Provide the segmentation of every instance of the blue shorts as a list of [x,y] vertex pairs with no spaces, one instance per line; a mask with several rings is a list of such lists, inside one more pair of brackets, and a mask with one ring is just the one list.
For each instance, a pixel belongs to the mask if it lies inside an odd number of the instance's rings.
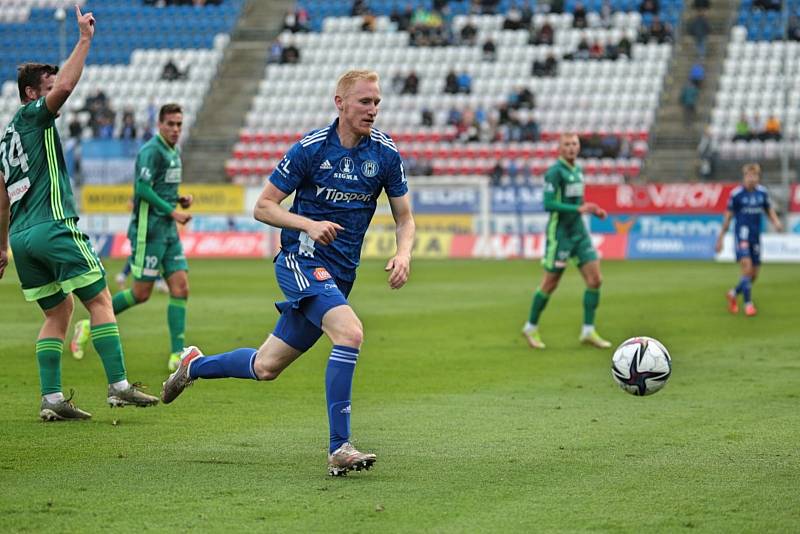
[[321,325],[323,316],[331,309],[341,305],[348,305],[347,297],[352,289],[352,282],[335,279],[319,261],[312,258],[299,257],[295,254],[281,251],[274,260],[277,281],[287,300],[275,304],[281,316],[273,332],[274,335],[301,352],[308,350],[322,335]]
[[750,258],[754,266],[759,266],[761,262],[760,259],[760,241],[744,240],[736,240],[735,244],[736,260],[738,262],[745,258]]

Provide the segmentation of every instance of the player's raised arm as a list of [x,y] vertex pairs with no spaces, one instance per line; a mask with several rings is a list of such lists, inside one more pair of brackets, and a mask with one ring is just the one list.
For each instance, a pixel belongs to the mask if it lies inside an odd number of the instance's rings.
[[0,278],[3,277],[5,269],[8,264],[8,247],[9,243],[8,239],[9,233],[10,209],[10,203],[6,188],[4,175],[0,172]]
[[292,213],[280,206],[280,203],[289,195],[268,181],[254,207],[254,219],[274,227],[298,230],[307,233],[315,242],[325,245],[331,244],[336,237],[338,232],[345,229],[338,224],[328,221],[317,221]]
[[76,4],[75,9],[77,21],[79,26],[80,36],[72,52],[57,75],[52,89],[45,98],[47,108],[53,114],[57,113],[66,101],[76,86],[81,76],[90,47],[95,28],[95,20],[91,12],[82,15],[80,8]]
[[397,252],[388,262],[384,270],[390,272],[389,284],[392,289],[400,289],[406,282],[410,272],[411,255],[415,234],[415,223],[413,217],[408,193],[399,197],[389,197],[390,207],[396,226],[396,240]]

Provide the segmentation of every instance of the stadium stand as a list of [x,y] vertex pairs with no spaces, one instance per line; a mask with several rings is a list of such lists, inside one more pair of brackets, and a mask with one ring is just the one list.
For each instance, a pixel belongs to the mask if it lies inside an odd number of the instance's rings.
[[[671,42],[647,42],[646,29],[656,15],[638,13],[639,2],[615,2],[616,11],[605,23],[598,12],[601,2],[587,2],[587,28],[573,28],[575,2],[568,2],[564,14],[534,14],[531,27],[538,30],[547,22],[554,30],[553,45],[532,44],[532,31],[504,29],[509,2],[499,2],[496,15],[467,15],[468,2],[451,2],[451,34],[457,37],[468,22],[477,28],[476,44],[491,40],[496,44],[496,60],[485,61],[482,46],[413,46],[411,33],[399,30],[390,17],[394,2],[370,2],[372,31],[363,31],[364,16],[348,16],[353,2],[338,1],[321,3],[311,1],[300,5],[316,16],[309,23],[320,32],[286,31],[280,36],[280,46],[298,49],[299,61],[270,63],[225,171],[235,183],[259,183],[274,167],[289,144],[309,129],[328,123],[333,117],[330,101],[335,77],[348,68],[373,68],[382,75],[386,103],[379,116],[379,127],[393,135],[406,159],[422,167],[422,174],[453,175],[487,175],[499,164],[517,169],[523,181],[539,175],[554,161],[559,131],[579,131],[585,139],[619,145],[614,157],[585,157],[585,171],[592,182],[617,182],[639,174],[672,47]],[[532,91],[536,103],[533,109],[516,109],[516,121],[524,124],[535,122],[538,138],[520,143],[490,127],[498,120],[498,110],[509,102],[509,97],[524,88]],[[465,137],[458,127],[446,124],[453,109],[487,115],[488,133]],[[631,45],[630,58],[578,60],[581,41],[607,49],[615,48],[624,37]],[[472,80],[470,93],[447,94],[442,91],[449,70],[468,73]],[[419,78],[415,95],[391,91],[392,79],[413,70]],[[558,63],[555,76],[533,76],[532,65],[552,55]],[[667,22],[678,20],[683,6],[677,2],[662,2],[660,17]],[[316,15],[320,13],[327,15],[322,21]]]
[[[184,105],[186,132],[191,125],[212,80],[242,5],[242,0],[227,0],[219,5],[209,4],[202,7],[169,5],[160,7],[122,0],[104,0],[100,2],[78,2],[84,11],[93,11],[103,30],[96,34],[82,79],[60,119],[60,130],[65,138],[69,126],[76,117],[83,127],[81,137],[97,136],[98,129],[85,128],[92,112],[86,106],[87,99],[96,96],[98,89],[106,96],[108,109],[115,110],[112,126],[104,133],[117,138],[122,130],[125,109],[133,115],[140,135],[154,126],[153,108],[169,99]],[[26,61],[59,62],[59,23],[54,16],[54,7],[64,3],[56,0],[12,0],[0,10],[4,21],[0,26],[2,49],[0,56],[0,79],[4,80],[0,100],[0,122],[6,124],[20,106],[16,81],[16,65]],[[70,51],[77,37],[77,27],[70,23],[72,13],[68,9],[65,30],[66,53]],[[163,79],[164,66],[171,61],[180,74],[175,80]]]
[[800,12],[800,2],[790,1],[785,11],[765,9],[748,0],[741,2],[736,25],[732,30],[715,106],[712,113],[710,129],[720,157],[727,160],[777,159],[783,150],[788,149],[791,158],[800,158],[800,140],[798,136],[798,119],[800,115],[800,42],[784,40],[785,22],[790,23],[789,16]]

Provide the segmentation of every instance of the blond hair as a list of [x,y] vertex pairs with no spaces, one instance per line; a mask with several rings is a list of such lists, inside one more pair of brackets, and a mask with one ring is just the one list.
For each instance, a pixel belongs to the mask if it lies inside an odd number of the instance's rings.
[[754,173],[761,177],[761,166],[757,163],[748,163],[743,166],[742,169],[743,174]]
[[340,76],[337,82],[335,95],[342,98],[346,97],[358,80],[367,80],[372,82],[379,83],[379,76],[377,72],[370,70],[349,70]]

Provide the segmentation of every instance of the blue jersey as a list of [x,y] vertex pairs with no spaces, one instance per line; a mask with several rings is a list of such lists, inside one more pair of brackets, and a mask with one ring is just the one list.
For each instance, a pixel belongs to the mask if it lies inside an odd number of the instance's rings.
[[346,148],[341,145],[336,131],[338,119],[329,126],[309,133],[289,150],[270,177],[270,182],[286,194],[295,193],[294,201],[289,211],[316,221],[326,220],[339,224],[344,228],[330,245],[317,244],[304,232],[284,228],[281,233],[281,249],[288,253],[294,253],[301,258],[314,258],[322,262],[334,277],[342,280],[353,281],[360,257],[363,240],[377,205],[377,198],[384,188],[389,197],[400,197],[409,192],[399,151],[389,136],[375,129],[354,148]]
[[733,214],[735,239],[739,241],[759,242],[762,229],[762,216],[770,208],[770,204],[767,189],[758,184],[752,192],[741,186],[734,189],[731,193],[728,203],[727,210]]

